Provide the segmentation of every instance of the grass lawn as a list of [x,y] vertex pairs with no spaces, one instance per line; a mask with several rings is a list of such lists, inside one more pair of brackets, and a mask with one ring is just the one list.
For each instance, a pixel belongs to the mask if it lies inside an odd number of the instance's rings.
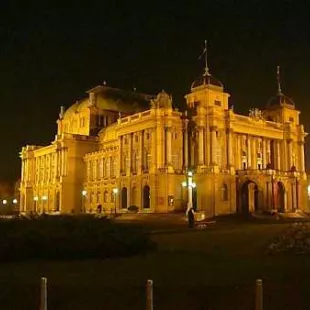
[[40,276],[48,277],[48,299],[49,309],[76,309],[141,310],[145,309],[145,283],[147,279],[154,279],[154,298],[155,310],[181,310],[254,309],[255,279],[262,278],[264,286],[264,310],[290,309],[294,310],[310,309],[310,257],[302,256],[269,255],[266,250],[267,246],[273,238],[287,228],[290,224],[220,223],[205,230],[156,234],[152,237],[158,244],[159,248],[156,253],[136,257],[110,260],[55,262],[36,261],[20,263],[0,263],[0,309],[27,310],[38,309]]

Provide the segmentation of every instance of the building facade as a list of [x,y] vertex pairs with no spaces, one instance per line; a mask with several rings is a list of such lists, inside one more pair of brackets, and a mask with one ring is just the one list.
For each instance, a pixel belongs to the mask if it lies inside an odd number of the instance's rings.
[[[163,91],[156,96],[127,92],[102,85],[90,90],[87,98],[74,104],[66,110],[62,107],[57,121],[58,129],[54,142],[47,146],[24,146],[21,151],[22,169],[20,192],[20,212],[52,213],[109,212],[128,212],[129,206],[136,206],[139,212],[165,212],[183,211],[187,209],[189,195],[195,209],[203,211],[209,216],[239,212],[244,213],[268,210],[286,212],[307,209],[307,180],[305,170],[304,145],[306,134],[299,120],[300,113],[291,99],[282,93],[278,76],[278,92],[262,110],[254,109],[247,115],[236,114],[229,104],[229,96],[222,84],[212,76],[206,66],[205,73],[191,85],[190,93],[186,95],[187,110],[182,113],[172,107],[172,98]],[[187,174],[191,171],[195,185],[190,193]]]

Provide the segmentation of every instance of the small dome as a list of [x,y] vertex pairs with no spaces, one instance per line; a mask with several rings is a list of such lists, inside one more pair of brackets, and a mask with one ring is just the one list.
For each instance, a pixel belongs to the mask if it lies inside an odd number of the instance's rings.
[[223,84],[218,80],[211,75],[209,74],[205,74],[199,77],[192,83],[191,88],[191,89],[203,86],[212,86],[219,87],[223,89]]
[[278,94],[278,95],[271,98],[269,100],[267,104],[267,107],[280,106],[287,105],[295,107],[295,104],[293,100],[289,97],[281,93],[282,94]]

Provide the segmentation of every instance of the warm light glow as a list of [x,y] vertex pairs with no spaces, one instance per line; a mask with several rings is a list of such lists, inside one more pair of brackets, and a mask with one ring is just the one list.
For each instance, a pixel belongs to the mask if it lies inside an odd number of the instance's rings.
[[87,195],[87,191],[85,190],[83,190],[82,193],[83,196],[86,196]]
[[185,181],[183,181],[182,184],[183,187],[186,187],[187,186],[187,182]]
[[192,171],[188,171],[188,176],[190,177],[194,176],[193,175]]
[[38,196],[35,196],[34,199],[34,201],[38,201]]
[[17,204],[18,201],[15,197],[13,200],[13,204]]
[[48,198],[45,194],[43,197],[42,195],[42,200],[47,200]]
[[113,188],[113,193],[116,194],[118,193],[118,188]]
[[192,188],[196,188],[196,183],[193,182],[191,185]]
[[7,204],[7,200],[5,198],[2,202],[3,204]]

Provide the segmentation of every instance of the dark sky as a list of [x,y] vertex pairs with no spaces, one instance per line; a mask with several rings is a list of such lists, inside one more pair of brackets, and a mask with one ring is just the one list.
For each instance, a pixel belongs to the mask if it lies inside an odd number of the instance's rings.
[[226,90],[230,92],[235,111],[248,113],[250,107],[263,107],[276,90],[275,72],[277,64],[281,66],[283,91],[295,100],[297,108],[302,111],[302,120],[309,131],[308,95],[310,76],[310,21],[309,6],[306,1],[279,1],[239,0],[187,1],[187,5],[181,5],[181,1],[145,1],[140,3],[132,1],[68,1],[60,6],[44,4],[48,1],[8,1],[0,6],[0,78],[1,82],[0,101],[1,105],[0,126],[1,141],[0,164],[0,179],[15,180],[20,174],[19,152],[24,144],[46,145],[52,141],[56,132],[56,122],[60,105],[69,106],[85,95],[85,91],[105,81],[111,86],[129,89],[136,87],[139,92],[156,93],[163,89],[173,95],[175,106],[184,106],[183,96],[189,91],[191,83],[202,71],[203,63],[197,59],[203,48],[204,40],[208,40],[209,66],[212,74],[223,82]]

